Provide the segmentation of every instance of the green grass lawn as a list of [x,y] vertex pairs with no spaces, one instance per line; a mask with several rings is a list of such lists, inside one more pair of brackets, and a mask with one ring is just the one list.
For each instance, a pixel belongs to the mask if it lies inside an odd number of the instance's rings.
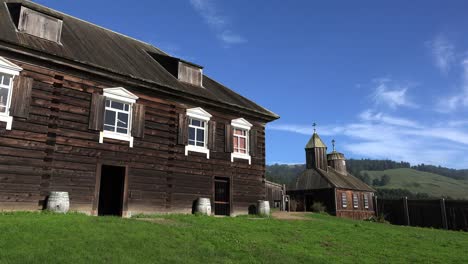
[[154,216],[154,222],[148,222],[135,219],[124,219],[113,217],[93,217],[77,214],[60,215],[48,213],[0,213],[0,263],[468,263],[468,233],[398,226],[341,219],[323,215],[310,214],[311,221],[299,220],[250,219],[246,217],[219,218],[202,216],[178,215]]
[[371,180],[377,177],[380,177],[385,174],[390,175],[390,183],[380,188],[395,189],[395,188],[406,189],[414,193],[426,193],[434,197],[449,196],[461,199],[468,199],[468,181],[464,180],[458,180],[436,174],[414,170],[414,169],[403,168],[401,169],[395,169],[380,171],[362,171],[367,172],[371,179]]

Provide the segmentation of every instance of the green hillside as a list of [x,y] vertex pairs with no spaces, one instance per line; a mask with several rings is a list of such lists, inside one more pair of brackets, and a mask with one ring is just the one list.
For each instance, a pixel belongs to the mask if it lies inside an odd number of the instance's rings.
[[376,188],[395,189],[405,189],[415,193],[426,193],[434,197],[449,196],[458,199],[468,199],[468,180],[458,180],[432,173],[419,171],[407,168],[401,168],[399,169],[394,169],[379,171],[364,171],[361,173],[366,173],[370,176],[371,181],[376,178],[380,178],[384,175],[388,175],[390,179],[389,183],[384,186]]

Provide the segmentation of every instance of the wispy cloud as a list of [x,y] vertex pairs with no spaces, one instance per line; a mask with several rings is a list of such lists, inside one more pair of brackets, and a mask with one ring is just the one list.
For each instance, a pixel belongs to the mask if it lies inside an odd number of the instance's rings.
[[461,88],[457,94],[447,97],[441,99],[438,104],[437,109],[439,112],[446,113],[452,112],[462,107],[468,107],[468,56],[461,63]]
[[372,81],[376,85],[373,95],[372,93],[372,98],[375,103],[379,105],[386,105],[391,108],[404,107],[410,107],[414,108],[419,106],[411,101],[407,94],[410,84],[403,85],[396,82],[388,78],[379,78]]
[[[355,122],[334,126],[326,125],[319,128],[319,134],[323,136],[340,136],[344,139],[340,149],[345,152],[354,156],[373,158],[387,158],[408,161],[414,164],[421,163],[459,167],[462,166],[468,166],[468,159],[460,160],[468,150],[468,134],[467,132],[468,124],[455,120],[428,126],[413,120],[381,113],[375,113],[369,110],[360,114]],[[312,132],[312,126],[280,124],[273,124],[267,127],[271,130],[292,132],[310,136]]]
[[221,11],[217,5],[215,0],[190,0],[190,3],[203,19],[215,32],[218,39],[222,41],[226,45],[231,45],[243,43],[247,42],[247,40],[239,34],[234,32],[230,27],[230,21],[227,16],[223,15]]
[[443,74],[447,74],[450,70],[453,65],[456,61],[456,53],[454,44],[450,42],[444,34],[439,34],[432,40],[425,43],[429,48],[431,52],[435,65]]

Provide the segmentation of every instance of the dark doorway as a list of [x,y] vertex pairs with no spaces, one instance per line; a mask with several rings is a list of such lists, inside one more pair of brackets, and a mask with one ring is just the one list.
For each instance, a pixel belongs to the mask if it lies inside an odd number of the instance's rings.
[[124,189],[126,169],[125,167],[103,165],[101,172],[100,189],[99,198],[98,215],[102,216],[105,215],[109,215],[122,216],[123,202]]
[[230,188],[229,179],[227,178],[215,178],[214,184],[215,200],[214,198],[215,215],[224,215],[229,216],[230,214]]

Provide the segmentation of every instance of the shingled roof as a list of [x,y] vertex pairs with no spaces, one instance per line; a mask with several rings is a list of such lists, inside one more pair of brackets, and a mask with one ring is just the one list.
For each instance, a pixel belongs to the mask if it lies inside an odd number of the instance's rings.
[[[279,116],[231,90],[225,86],[206,76],[203,77],[203,87],[196,87],[181,82],[156,61],[147,53],[154,53],[164,55],[169,55],[150,44],[129,37],[76,18],[28,1],[18,0],[0,0],[0,49],[11,46],[58,58],[66,59],[83,68],[84,67],[103,70],[137,80],[146,82],[153,86],[161,86],[168,90],[177,92],[193,98],[202,98],[209,102],[214,102],[227,108],[244,110],[259,116],[268,121],[279,118]],[[9,11],[22,6],[62,19],[63,25],[60,43],[42,39],[17,31]]]
[[295,190],[308,190],[328,188],[334,187],[335,188],[354,190],[363,191],[375,192],[375,190],[363,182],[352,175],[348,173],[346,175],[339,173],[330,166],[327,171],[318,169],[308,169],[301,173],[298,178],[296,182]]

